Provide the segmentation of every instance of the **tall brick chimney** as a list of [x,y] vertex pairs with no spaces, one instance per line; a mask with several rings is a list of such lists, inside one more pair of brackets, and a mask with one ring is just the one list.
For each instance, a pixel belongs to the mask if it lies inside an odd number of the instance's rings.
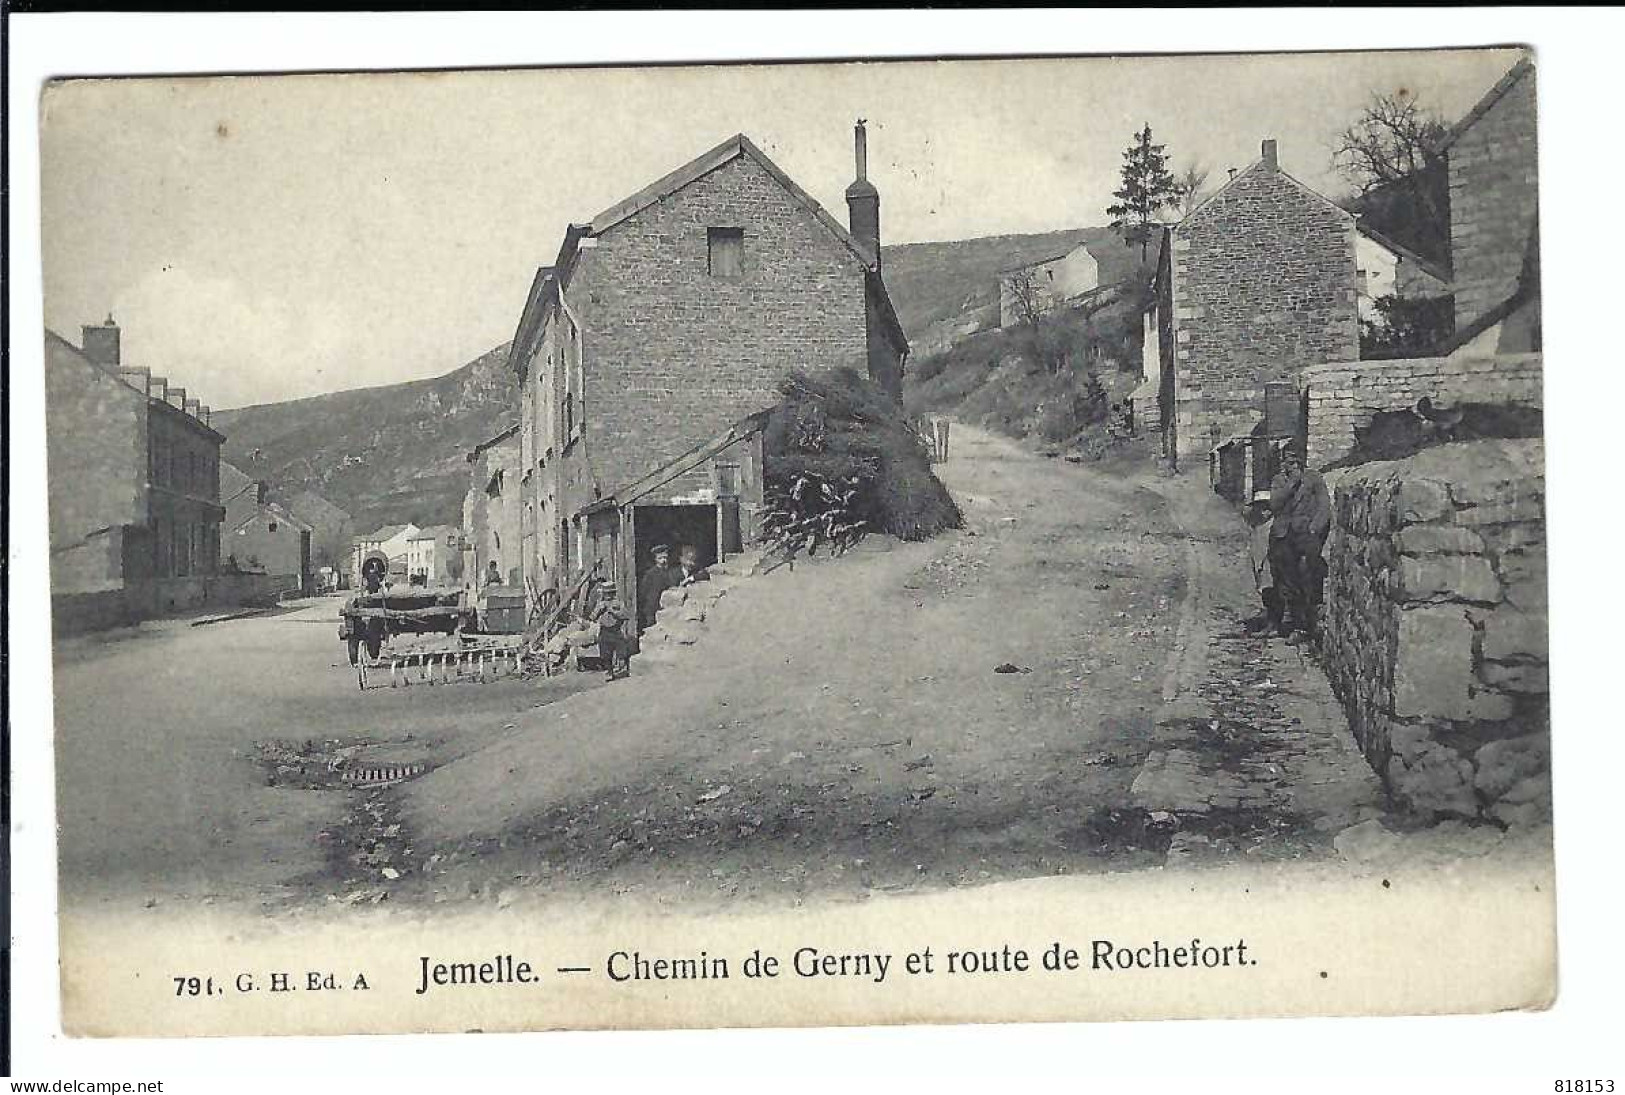
[[1266,139],[1262,141],[1261,154],[1264,165],[1267,169],[1274,171],[1279,169],[1276,139]]
[[846,189],[845,194],[849,210],[849,226],[851,234],[870,255],[877,271],[880,265],[880,197],[878,191],[867,178],[867,156],[866,123],[864,119],[858,119],[854,131],[856,178]]
[[120,367],[120,330],[110,313],[104,323],[99,325],[85,325],[81,327],[83,353],[94,363],[115,370]]

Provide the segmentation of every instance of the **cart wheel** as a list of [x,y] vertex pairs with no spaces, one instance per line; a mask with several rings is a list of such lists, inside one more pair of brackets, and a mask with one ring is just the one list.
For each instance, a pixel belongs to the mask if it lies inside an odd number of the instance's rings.
[[359,658],[360,640],[356,637],[352,637],[347,640],[347,645],[349,662],[353,667],[359,664]]

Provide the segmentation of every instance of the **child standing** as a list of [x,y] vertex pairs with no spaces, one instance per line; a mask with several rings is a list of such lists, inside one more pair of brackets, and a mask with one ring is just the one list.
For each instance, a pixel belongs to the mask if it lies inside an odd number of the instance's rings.
[[608,661],[607,680],[614,681],[629,676],[630,639],[626,630],[631,617],[620,603],[615,582],[606,581],[598,589],[595,605],[587,617],[599,627],[598,639],[600,654]]
[[1248,630],[1255,634],[1271,630],[1284,634],[1284,600],[1276,584],[1270,560],[1271,528],[1273,522],[1270,491],[1256,491],[1243,514],[1249,527],[1248,554],[1255,583],[1264,607],[1264,613],[1247,622]]

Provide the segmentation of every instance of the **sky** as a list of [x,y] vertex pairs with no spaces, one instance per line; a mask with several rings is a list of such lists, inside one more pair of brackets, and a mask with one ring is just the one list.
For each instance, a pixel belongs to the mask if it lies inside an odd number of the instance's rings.
[[1374,92],[1408,90],[1449,122],[1466,112],[1518,57],[1512,50],[1465,51],[899,62],[73,81],[49,87],[42,105],[42,223],[46,325],[77,344],[80,326],[113,315],[121,328],[125,362],[165,376],[218,409],[441,375],[510,338],[536,267],[552,261],[567,223],[585,220],[736,132],[744,132],[844,224],[844,188],[853,177],[852,122],[868,119],[870,176],[882,194],[883,242],[890,244],[1102,225],[1129,138],[1147,122],[1176,165],[1205,164],[1214,183],[1257,158],[1261,139],[1276,138],[1282,167],[1310,186],[1334,196],[1348,188],[1329,163],[1332,140]]

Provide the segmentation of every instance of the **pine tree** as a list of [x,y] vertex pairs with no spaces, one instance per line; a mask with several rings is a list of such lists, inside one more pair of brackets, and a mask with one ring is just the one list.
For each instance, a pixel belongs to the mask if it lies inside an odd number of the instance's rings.
[[1165,146],[1153,142],[1152,130],[1148,122],[1123,152],[1122,187],[1113,193],[1118,201],[1107,207],[1106,213],[1113,218],[1111,225],[1122,233],[1125,243],[1138,243],[1142,250],[1142,263],[1146,260],[1152,226],[1160,209],[1176,206],[1183,191],[1169,170]]

